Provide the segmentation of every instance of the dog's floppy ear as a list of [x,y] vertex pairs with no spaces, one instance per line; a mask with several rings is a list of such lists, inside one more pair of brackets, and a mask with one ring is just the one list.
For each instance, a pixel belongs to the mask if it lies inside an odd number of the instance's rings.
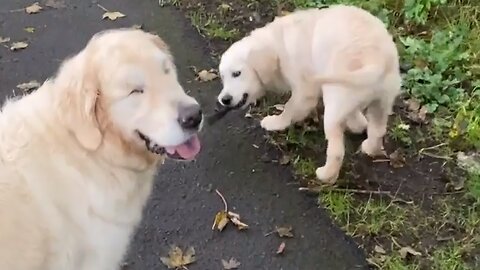
[[86,49],[63,63],[55,80],[56,91],[62,91],[58,95],[57,105],[60,111],[60,116],[71,133],[72,132],[80,144],[87,149],[92,150],[96,150],[101,144],[103,137],[96,115],[96,108],[99,92],[99,80],[96,72],[94,63],[90,63]]
[[271,81],[275,74],[275,73],[279,67],[279,59],[277,54],[273,50],[269,50],[261,48],[252,48],[248,54],[248,62],[251,68],[255,70],[260,80],[263,82]]

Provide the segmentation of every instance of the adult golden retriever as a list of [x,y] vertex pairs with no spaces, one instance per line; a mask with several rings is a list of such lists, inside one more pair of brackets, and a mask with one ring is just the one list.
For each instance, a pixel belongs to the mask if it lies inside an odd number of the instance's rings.
[[193,159],[201,149],[197,133],[203,124],[203,115],[196,100],[186,94],[177,79],[176,67],[167,46],[159,37],[139,30],[127,29],[106,30],[95,35],[83,50],[63,63],[55,77],[47,81],[36,91],[20,99],[7,101],[0,114],[0,270],[117,270],[136,226],[140,222],[142,209],[150,193],[157,166],[166,156],[182,159]]
[[[238,41],[225,51],[221,58],[219,70],[224,86],[217,101],[225,106],[238,108],[253,103],[265,94],[265,90],[291,90],[291,96],[280,115],[267,116],[261,122],[261,126],[269,131],[285,129],[293,123],[304,120],[318,104],[319,98],[323,96],[324,112],[324,131],[328,142],[326,164],[316,170],[317,177],[324,182],[334,183],[338,177],[344,155],[344,131],[345,127],[356,133],[361,133],[367,128],[368,137],[362,144],[361,150],[372,157],[382,153],[383,137],[386,132],[388,117],[392,110],[393,102],[400,92],[401,81],[397,48],[392,38],[381,21],[366,11],[357,7],[344,5],[334,5],[328,8],[300,10],[279,18],[261,28],[255,30],[249,35]],[[366,108],[366,118],[363,112]]]

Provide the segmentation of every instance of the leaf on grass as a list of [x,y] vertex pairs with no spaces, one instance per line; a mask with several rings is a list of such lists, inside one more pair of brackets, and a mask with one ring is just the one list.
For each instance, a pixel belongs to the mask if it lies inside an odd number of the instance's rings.
[[27,47],[28,47],[28,43],[24,42],[16,42],[12,43],[12,44],[10,48],[11,51],[15,51],[19,50],[24,49]]
[[277,249],[276,254],[283,254],[284,251],[286,246],[285,242],[282,242]]
[[280,165],[288,165],[290,163],[291,159],[288,155],[283,155],[279,162]]
[[66,7],[65,0],[48,0],[45,2],[45,6],[57,9],[64,8]]
[[170,269],[183,268],[181,267],[185,268],[185,266],[195,262],[196,258],[195,257],[195,249],[192,247],[188,248],[184,253],[179,247],[175,246],[172,246],[168,254],[168,257],[162,257],[160,258],[163,264],[164,264]]
[[0,44],[3,43],[9,42],[11,39],[8,37],[1,37],[0,35]]
[[408,110],[412,111],[416,111],[419,110],[421,105],[420,106],[420,101],[416,100],[418,99],[413,98],[411,99],[409,99],[404,102],[408,105]]
[[16,86],[16,87],[25,92],[29,92],[36,89],[40,87],[40,83],[37,81],[35,80],[33,80],[26,83],[23,83]]
[[212,230],[217,229],[220,231],[222,231],[228,223],[230,220],[226,211],[221,211],[217,213],[215,217],[213,227],[212,225]]
[[394,168],[400,168],[404,166],[406,162],[406,158],[405,157],[401,151],[400,149],[401,148],[397,149],[392,153],[389,156],[390,161],[390,165]]
[[374,250],[376,253],[382,254],[386,254],[386,252],[383,247],[379,246],[380,245],[375,245]]
[[236,269],[242,264],[239,262],[234,258],[230,258],[230,260],[228,261],[222,259],[222,264],[224,269],[227,270],[232,269]]
[[35,32],[35,28],[33,27],[28,27],[24,28],[25,31],[29,33],[34,33]]
[[197,79],[203,82],[206,82],[211,81],[219,77],[217,75],[215,70],[213,69],[208,70],[210,71],[205,70],[201,70],[197,75]]
[[423,255],[419,252],[410,247],[402,247],[399,252],[402,259],[405,259],[409,254],[415,256],[419,256]]
[[277,225],[275,230],[279,236],[280,237],[287,237],[291,238],[295,236],[293,234],[292,232],[292,228],[291,226],[287,227],[277,227]]
[[26,13],[30,14],[34,14],[39,12],[43,9],[42,8],[39,4],[40,3],[36,2],[35,3],[25,8]]
[[103,14],[102,19],[106,19],[107,18],[112,21],[114,21],[120,18],[126,17],[126,15],[120,12],[116,11],[108,11]]

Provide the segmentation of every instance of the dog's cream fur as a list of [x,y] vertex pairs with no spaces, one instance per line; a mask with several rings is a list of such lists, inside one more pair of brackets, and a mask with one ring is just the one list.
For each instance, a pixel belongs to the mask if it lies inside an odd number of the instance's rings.
[[[7,101],[0,114],[0,270],[117,270],[136,225],[140,222],[142,209],[151,191],[153,179],[158,163],[163,161],[164,157],[150,153],[136,131],[141,130],[159,145],[172,145],[181,144],[191,135],[180,128],[177,119],[179,103],[197,104],[195,100],[187,95],[178,82],[175,67],[167,46],[159,37],[137,30],[119,29],[102,32],[94,36],[84,50],[63,63],[56,77],[47,81],[36,91],[20,99]],[[136,92],[131,93],[135,88],[144,90],[143,94]]]
[[[304,120],[318,104],[319,98],[323,96],[324,112],[324,129],[328,143],[326,165],[316,170],[317,177],[324,182],[334,183],[338,177],[344,155],[344,130],[346,126],[353,132],[360,133],[367,129],[368,137],[362,144],[362,152],[372,156],[382,153],[383,137],[386,132],[388,116],[391,112],[395,98],[400,93],[401,83],[397,48],[392,38],[380,20],[364,10],[353,6],[336,5],[323,9],[299,10],[283,17],[279,17],[264,27],[255,30],[248,36],[233,44],[222,56],[219,69],[224,86],[218,98],[220,102],[227,95],[232,96],[232,107],[240,102],[245,93],[248,94],[247,105],[254,102],[270,89],[281,90],[291,89],[291,96],[281,114],[268,116],[261,121],[261,126],[267,130],[283,130],[293,123]],[[363,112],[366,108],[366,118]]]

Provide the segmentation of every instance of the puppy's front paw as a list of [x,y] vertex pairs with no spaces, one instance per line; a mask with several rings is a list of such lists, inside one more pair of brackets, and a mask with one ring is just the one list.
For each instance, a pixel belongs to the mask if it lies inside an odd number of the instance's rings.
[[290,124],[290,122],[285,120],[281,115],[273,115],[271,116],[267,116],[261,120],[261,127],[268,131],[278,131],[286,129]]
[[363,141],[361,145],[361,151],[365,154],[371,157],[383,156],[387,156],[386,152],[383,149],[382,145],[371,141],[372,140],[367,139]]
[[326,184],[330,184],[331,185],[335,184],[337,179],[339,175],[339,172],[330,170],[325,166],[324,166],[316,169],[316,173],[317,179]]

